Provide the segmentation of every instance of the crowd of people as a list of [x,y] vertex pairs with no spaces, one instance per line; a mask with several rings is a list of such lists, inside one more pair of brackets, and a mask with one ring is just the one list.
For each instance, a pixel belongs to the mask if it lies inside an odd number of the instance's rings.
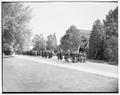
[[40,56],[46,58],[52,58],[53,56],[57,56],[57,59],[60,60],[65,60],[65,61],[74,63],[77,62],[85,63],[87,58],[86,51],[87,43],[89,42],[85,41],[87,42],[84,42],[83,46],[82,44],[80,45],[79,46],[77,51],[73,51],[69,50],[65,52],[64,50],[64,53],[61,49],[57,50],[45,50],[41,51],[43,50],[39,51],[33,50],[29,51],[25,51],[21,53],[24,55],[25,55]]
[[57,53],[58,60],[63,60],[64,58],[65,61],[74,63],[77,62],[85,63],[87,58],[87,56],[85,52],[77,52],[71,51],[63,53],[63,52],[60,51],[58,52]]
[[53,52],[51,51],[38,51],[33,50],[29,51],[25,51],[21,54],[26,55],[37,56],[41,56],[47,58],[52,58],[53,56]]
[[80,52],[76,51],[78,52],[71,51],[63,52],[59,50],[55,52],[56,51],[38,51],[30,50],[32,51],[28,51],[21,53],[24,55],[40,56],[46,58],[52,58],[53,56],[57,56],[57,59],[60,60],[65,60],[67,62],[72,62],[73,63],[78,62],[85,63],[87,58],[87,56],[85,52],[79,51]]

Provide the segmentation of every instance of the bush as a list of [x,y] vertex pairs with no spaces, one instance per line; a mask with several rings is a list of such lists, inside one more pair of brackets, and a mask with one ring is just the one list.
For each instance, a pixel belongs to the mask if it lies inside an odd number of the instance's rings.
[[4,51],[5,56],[6,55],[10,55],[14,53],[14,50],[12,46],[9,46],[5,48]]

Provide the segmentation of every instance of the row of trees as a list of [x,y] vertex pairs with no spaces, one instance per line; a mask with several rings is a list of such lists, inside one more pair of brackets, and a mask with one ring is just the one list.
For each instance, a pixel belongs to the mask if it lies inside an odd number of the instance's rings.
[[11,49],[16,51],[17,52],[21,52],[25,51],[30,50],[29,48],[32,44],[33,46],[33,50],[40,51],[38,50],[43,50],[47,49],[48,50],[52,50],[57,48],[57,41],[55,33],[53,36],[52,34],[47,37],[47,42],[42,35],[43,34],[38,35],[40,34],[34,35],[36,36],[32,39],[31,40],[32,34],[30,28],[28,26],[29,20],[30,20],[32,16],[31,15],[31,11],[32,11],[29,6],[24,7],[24,3],[2,3],[2,35],[3,41],[2,39],[3,52],[7,52],[5,51]]
[[45,40],[42,34],[38,35],[40,34],[36,34],[33,40],[33,50],[39,51],[50,50],[59,50],[63,52],[67,52],[68,50],[71,51],[78,51],[79,44],[80,46],[84,40],[85,43],[87,41],[87,37],[84,36],[86,35],[81,34],[80,30],[78,29],[73,25],[71,25],[70,28],[67,29],[65,35],[61,38],[59,47],[57,44],[57,41],[56,36],[54,33],[53,35],[51,34],[47,36],[47,40]]
[[107,13],[106,18],[107,19],[103,20],[103,25],[100,20],[96,20],[94,23],[91,33],[89,41],[89,58],[96,59],[100,59],[105,60],[109,62],[111,62],[111,64],[118,64],[118,7],[113,10],[110,10],[108,14]]
[[54,35],[51,34],[47,36],[47,40],[46,41],[41,33],[40,35],[38,34],[37,33],[33,39],[33,50],[40,51],[49,50],[53,50],[57,49],[57,41],[55,33]]
[[111,64],[118,64],[118,7],[113,10],[110,10],[108,14],[107,13],[106,18],[102,23],[99,19],[94,22],[89,39],[86,39],[89,37],[85,37],[87,36],[81,34],[80,30],[79,30],[74,26],[73,25],[67,30],[65,34],[61,39],[60,43],[59,48],[65,52],[69,50],[72,51],[77,51],[78,49],[79,44],[81,45],[83,40],[89,40],[88,46],[87,49],[87,54],[89,59],[103,60],[107,61]]

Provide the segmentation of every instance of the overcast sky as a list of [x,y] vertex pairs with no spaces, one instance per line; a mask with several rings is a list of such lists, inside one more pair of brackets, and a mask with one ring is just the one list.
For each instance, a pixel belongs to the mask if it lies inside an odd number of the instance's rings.
[[55,3],[56,2],[52,3],[28,3],[24,5],[29,5],[32,9],[32,13],[31,13],[33,16],[29,24],[32,30],[33,34],[40,34],[42,33],[45,38],[50,34],[56,33],[57,40],[58,44],[60,43],[60,39],[65,33],[68,28],[72,25],[74,25],[79,29],[91,30],[92,28],[93,23],[96,19],[100,19],[102,22],[103,18],[104,20],[106,15],[109,11],[109,10],[113,9],[117,7],[117,3],[86,3],[78,2],[74,3],[66,2],[59,2]]

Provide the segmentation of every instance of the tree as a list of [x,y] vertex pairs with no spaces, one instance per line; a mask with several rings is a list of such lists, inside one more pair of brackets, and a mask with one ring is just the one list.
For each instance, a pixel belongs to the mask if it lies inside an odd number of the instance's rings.
[[[27,24],[29,21],[31,17],[30,12],[31,14],[31,9],[29,7],[25,7],[23,3],[2,3],[2,29],[3,45],[4,48],[4,44],[7,44],[13,47],[14,47],[18,46],[17,50],[19,48],[21,48],[22,51],[24,46],[25,47],[28,43],[29,45],[29,40],[31,40],[26,38],[28,38],[28,35],[30,39],[31,32],[30,34],[30,29],[26,26],[28,26]],[[22,44],[21,42],[22,40]]]
[[40,35],[36,34],[32,41],[33,41],[33,50],[40,51],[41,51],[45,50],[46,46],[46,44],[45,46],[46,42],[41,33]]
[[55,35],[50,34],[52,35],[48,35],[46,45],[47,43],[47,50],[55,50],[57,47],[57,41],[55,33],[53,34]]
[[104,29],[102,24],[100,20],[96,20],[94,24],[90,35],[89,42],[89,58],[96,59],[104,59],[103,52],[104,47],[103,49],[104,43]]
[[80,30],[79,30],[74,26],[73,25],[71,26],[70,27],[66,32],[64,36],[62,37],[60,43],[61,41],[60,48],[64,49],[62,50],[65,51],[65,52],[69,50],[72,51],[77,51],[80,43],[81,43],[82,39],[82,35],[80,34]]
[[[18,35],[14,36],[18,39],[15,40],[14,48],[18,51],[26,51],[30,49],[28,48],[32,45],[32,41],[31,37],[32,35],[31,30],[30,30],[26,27],[28,26],[24,27],[24,30],[23,30],[16,34]],[[27,29],[25,29],[25,28],[26,28]]]
[[106,20],[104,20],[104,25],[106,34],[106,38],[105,36],[106,39],[105,44],[104,56],[106,60],[107,61],[111,62],[115,64],[118,64],[118,7],[113,10],[110,10],[108,14],[106,16]]

